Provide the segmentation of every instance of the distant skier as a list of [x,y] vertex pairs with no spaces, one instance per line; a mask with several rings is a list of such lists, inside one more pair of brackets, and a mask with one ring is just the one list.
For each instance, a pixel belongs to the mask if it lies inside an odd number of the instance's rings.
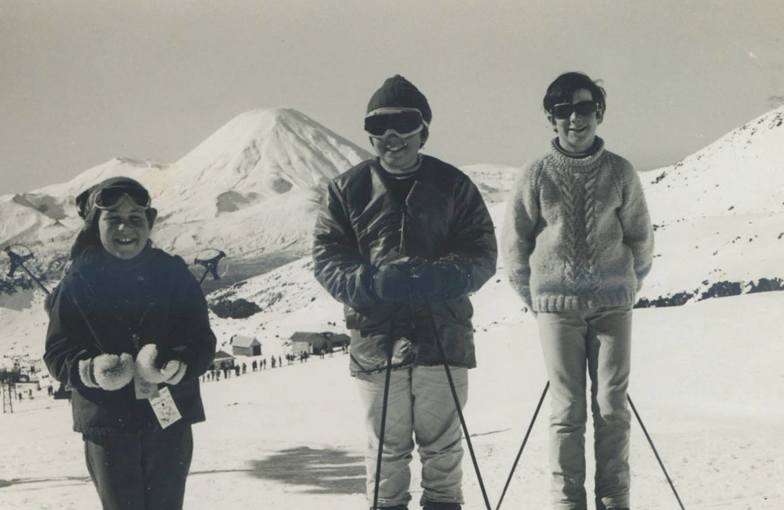
[[148,239],[157,213],[151,206],[149,193],[141,184],[129,178],[119,177],[105,180],[79,195],[76,200],[84,224],[71,249],[72,265],[52,296],[44,359],[52,376],[72,388],[73,428],[83,436],[87,468],[105,510],[181,509],[193,448],[191,424],[205,420],[199,389],[199,378],[213,359],[216,340],[210,327],[206,303],[199,285],[182,260],[153,247]]
[[595,134],[606,112],[605,91],[584,74],[571,72],[559,76],[547,89],[543,102],[547,118],[557,134],[547,154],[525,167],[515,185],[509,202],[502,240],[508,274],[514,288],[536,317],[551,390],[550,460],[552,475],[552,500],[555,509],[586,509],[584,436],[586,420],[586,366],[591,379],[591,406],[594,418],[596,471],[595,497],[597,510],[629,509],[629,446],[630,414],[626,401],[629,382],[632,308],[635,297],[652,265],[653,230],[639,178],[629,161],[605,149],[604,141]]
[[[377,476],[379,480],[379,507],[404,510],[410,500],[410,460],[416,441],[422,461],[422,504],[426,510],[460,509],[463,498],[461,486],[463,453],[458,415],[433,332],[433,320],[441,335],[462,408],[467,398],[468,370],[476,365],[468,294],[479,289],[495,272],[497,247],[492,221],[476,185],[457,168],[419,152],[428,138],[432,113],[426,97],[410,82],[398,75],[386,80],[370,99],[363,124],[378,157],[363,162],[334,179],[329,185],[324,204],[317,219],[313,252],[315,276],[334,298],[345,304],[346,324],[351,331],[351,373],[357,378],[369,439],[366,457],[368,499],[373,500]],[[380,474],[376,472],[376,457],[379,445],[386,366],[389,358],[393,366]]]

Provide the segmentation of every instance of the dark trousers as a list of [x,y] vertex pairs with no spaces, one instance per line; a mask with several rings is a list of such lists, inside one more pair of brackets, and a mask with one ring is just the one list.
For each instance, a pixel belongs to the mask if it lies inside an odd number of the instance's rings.
[[182,508],[186,481],[192,457],[193,443],[191,425],[186,423],[177,423],[164,430],[158,428],[141,432],[92,435],[84,434],[86,463],[90,475],[98,491],[104,510],[177,510]]

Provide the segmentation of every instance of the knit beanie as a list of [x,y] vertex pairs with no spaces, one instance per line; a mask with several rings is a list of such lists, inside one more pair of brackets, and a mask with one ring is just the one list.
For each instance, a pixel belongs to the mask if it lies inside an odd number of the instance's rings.
[[426,97],[410,82],[399,74],[385,80],[381,87],[373,94],[369,101],[367,108],[367,114],[379,108],[392,107],[414,108],[420,111],[424,120],[430,125],[432,118],[432,113]]
[[[79,194],[75,200],[79,215],[84,221],[82,228],[78,234],[71,249],[71,260],[75,258],[91,246],[101,246],[98,231],[98,222],[100,209],[95,206],[96,196],[100,190],[111,188],[137,189],[149,192],[141,183],[128,177],[119,176],[106,179],[97,184],[90,187]],[[157,210],[151,207],[144,211],[151,229],[157,216]]]

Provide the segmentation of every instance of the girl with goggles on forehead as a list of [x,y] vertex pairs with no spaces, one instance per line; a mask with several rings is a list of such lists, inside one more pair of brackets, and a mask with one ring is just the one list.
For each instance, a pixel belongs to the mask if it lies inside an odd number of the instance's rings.
[[652,265],[653,231],[640,180],[629,161],[605,149],[604,141],[595,134],[605,112],[605,91],[586,75],[574,72],[561,75],[548,87],[543,102],[545,113],[558,136],[552,140],[549,152],[523,169],[509,199],[502,240],[510,282],[537,319],[542,350],[550,384],[551,415],[550,436],[551,492],[554,510],[586,510],[584,437],[586,422],[586,369],[591,379],[591,405],[595,434],[596,481],[595,502],[597,510],[629,510],[629,443],[630,417],[626,394],[629,383],[632,305]]
[[[457,407],[465,404],[468,391],[468,369],[476,365],[471,320],[472,308],[467,295],[479,289],[495,272],[497,250],[492,221],[476,186],[457,168],[419,152],[428,137],[432,114],[425,96],[405,78],[394,75],[370,99],[363,124],[377,157],[355,166],[331,181],[316,224],[313,253],[315,276],[334,298],[345,304],[346,325],[351,332],[350,369],[358,384],[368,439],[366,455],[367,495],[375,508],[404,510],[410,500],[410,464],[414,447],[418,446],[422,464],[422,504],[426,510],[459,510],[463,501],[461,485],[463,452]],[[444,364],[451,368],[457,403],[453,399]],[[440,355],[435,336],[440,331],[446,359]]]
[[153,247],[149,239],[158,211],[151,207],[150,193],[137,181],[120,176],[103,181],[80,194],[75,200],[84,223],[71,250],[72,264],[49,301],[49,319],[44,359],[52,376],[72,388],[73,429],[83,436],[86,466],[105,510],[181,510],[193,446],[191,424],[205,420],[198,381],[213,359],[216,340],[209,323],[206,304],[199,285],[182,260]]

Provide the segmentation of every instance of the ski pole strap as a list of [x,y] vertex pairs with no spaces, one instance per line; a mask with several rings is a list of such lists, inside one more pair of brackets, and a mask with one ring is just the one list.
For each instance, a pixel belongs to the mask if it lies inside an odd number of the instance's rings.
[[629,394],[627,394],[627,399],[641,427],[646,438],[649,443],[660,466],[667,480],[678,503],[681,509],[682,510],[686,510],[673,483],[654,444]]
[[550,385],[548,380],[543,390],[523,440],[513,464],[495,510],[499,510],[502,504],[504,498],[524,449],[526,445],[535,422],[545,397]]

